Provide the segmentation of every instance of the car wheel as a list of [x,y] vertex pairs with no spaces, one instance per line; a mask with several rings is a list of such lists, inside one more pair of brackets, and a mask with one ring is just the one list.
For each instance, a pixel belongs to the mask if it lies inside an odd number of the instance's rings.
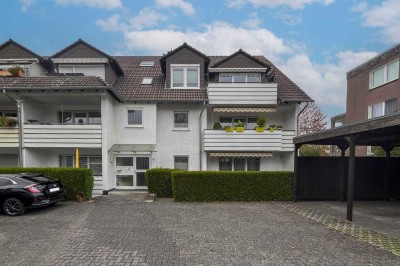
[[3,206],[3,210],[7,215],[12,216],[17,216],[21,215],[25,212],[25,208],[24,205],[19,199],[15,198],[10,198],[5,200]]

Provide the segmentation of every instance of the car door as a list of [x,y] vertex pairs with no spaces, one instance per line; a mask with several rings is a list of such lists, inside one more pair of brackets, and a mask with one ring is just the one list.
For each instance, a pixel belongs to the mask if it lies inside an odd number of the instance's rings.
[[0,177],[0,200],[4,199],[10,191],[10,186],[13,184],[11,180],[7,178],[4,177]]

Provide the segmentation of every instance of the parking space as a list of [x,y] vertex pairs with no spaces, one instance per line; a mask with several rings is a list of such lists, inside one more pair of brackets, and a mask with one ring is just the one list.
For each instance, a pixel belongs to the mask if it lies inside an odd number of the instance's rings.
[[63,202],[54,207],[29,212],[25,215],[17,218],[0,215],[0,256],[4,265],[77,265],[81,264],[148,265],[331,265],[400,265],[400,258],[390,253],[332,230],[320,224],[289,211],[274,202],[228,203],[175,203],[170,200],[160,199],[152,203],[146,203],[144,194],[134,195],[121,195],[101,196],[88,203]]

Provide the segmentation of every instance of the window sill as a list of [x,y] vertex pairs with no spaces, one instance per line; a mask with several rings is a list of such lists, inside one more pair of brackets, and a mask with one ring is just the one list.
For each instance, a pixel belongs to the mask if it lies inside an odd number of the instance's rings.
[[175,128],[171,131],[190,131],[190,129],[188,128]]
[[144,125],[127,125],[124,127],[129,128],[144,128]]
[[375,87],[369,88],[369,91],[371,91],[382,87],[386,85],[396,81],[400,79],[398,78],[395,79],[390,81],[389,81]]

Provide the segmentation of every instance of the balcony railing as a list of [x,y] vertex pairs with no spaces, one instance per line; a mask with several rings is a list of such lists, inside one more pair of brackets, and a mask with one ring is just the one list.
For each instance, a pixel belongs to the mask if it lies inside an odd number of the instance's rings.
[[293,137],[295,136],[295,131],[286,130],[282,131],[275,130],[274,132],[267,131],[263,132],[257,132],[254,130],[246,130],[243,132],[226,132],[223,130],[204,130],[204,150],[207,151],[262,151],[268,152],[279,151],[294,151]]
[[18,147],[19,145],[19,137],[18,127],[0,127],[0,147],[2,148],[9,147],[13,148],[14,147]]
[[213,105],[232,105],[236,106],[245,105],[258,106],[273,105],[277,104],[277,83],[211,83],[208,85],[209,103]]
[[24,125],[24,143],[25,147],[41,147],[45,148],[58,147],[68,147],[73,148],[77,147],[82,148],[102,148],[102,132],[101,125]]

